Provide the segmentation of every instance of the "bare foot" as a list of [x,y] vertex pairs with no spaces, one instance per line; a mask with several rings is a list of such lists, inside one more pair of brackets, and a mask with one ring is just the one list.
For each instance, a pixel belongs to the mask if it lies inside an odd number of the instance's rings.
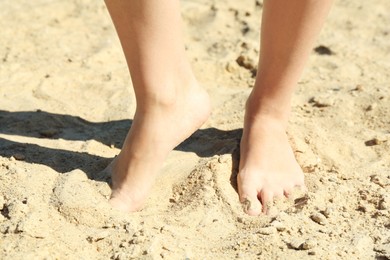
[[201,126],[209,116],[210,110],[209,98],[206,92],[195,83],[193,87],[183,90],[173,101],[163,104],[146,105],[136,111],[132,125],[120,153],[107,169],[112,175],[112,192],[110,202],[114,208],[127,212],[132,212],[141,209],[148,196],[156,176],[160,170],[167,155],[172,150]]
[[262,211],[267,214],[267,205],[272,202],[274,198],[280,198],[291,193],[294,187],[300,187],[305,189],[303,173],[295,158],[292,150],[289,144],[285,129],[285,120],[279,117],[275,117],[269,113],[255,112],[247,105],[245,118],[243,135],[240,148],[240,162],[239,173],[237,177],[239,196],[247,214],[252,215],[259,215]]

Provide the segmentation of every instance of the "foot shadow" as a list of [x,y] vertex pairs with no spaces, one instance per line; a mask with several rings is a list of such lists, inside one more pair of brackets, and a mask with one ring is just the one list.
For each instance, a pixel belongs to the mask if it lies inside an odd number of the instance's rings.
[[[35,144],[27,143],[19,143],[6,139],[5,135],[16,135],[34,138],[59,139],[74,141],[85,141],[94,140],[108,146],[120,148],[132,123],[132,120],[119,120],[104,122],[91,122],[76,116],[51,113],[39,110],[33,111],[12,112],[0,110],[0,134],[4,134],[0,141],[0,156],[9,158],[16,154],[22,154],[25,162],[45,165],[61,173],[67,172],[77,169],[81,169],[92,179],[102,180],[96,174],[106,167],[112,158],[107,158],[83,152],[79,152],[43,147]],[[215,128],[209,128],[196,131],[193,135],[174,149],[185,152],[192,152],[196,154],[200,157],[211,157],[215,155],[232,154],[233,158],[233,162],[232,177],[237,171],[238,166],[237,153],[239,144],[242,133],[242,129],[229,130],[222,130]],[[232,185],[236,187],[235,178],[231,177]]]

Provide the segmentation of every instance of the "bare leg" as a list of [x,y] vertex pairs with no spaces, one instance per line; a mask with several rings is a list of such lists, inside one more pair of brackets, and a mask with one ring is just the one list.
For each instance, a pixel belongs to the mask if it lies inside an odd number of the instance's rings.
[[254,88],[247,101],[243,135],[240,148],[241,152],[240,164],[238,178],[238,188],[241,202],[249,206],[246,211],[249,215],[256,215],[267,211],[267,204],[275,198],[289,194],[294,187],[299,186],[305,189],[303,172],[297,163],[285,132],[289,114],[292,94],[300,77],[317,35],[331,6],[331,0],[265,0],[264,4],[261,35],[261,46],[259,62],[259,69]]
[[181,35],[180,9],[178,0],[106,0],[106,4],[118,33],[131,75],[137,102],[137,107],[132,126],[126,138],[121,152],[108,168],[112,175],[112,192],[110,203],[116,208],[128,212],[140,209],[148,195],[155,178],[161,167],[166,156],[172,149],[198,129],[208,117],[210,109],[208,95],[203,89],[198,86],[186,57]]

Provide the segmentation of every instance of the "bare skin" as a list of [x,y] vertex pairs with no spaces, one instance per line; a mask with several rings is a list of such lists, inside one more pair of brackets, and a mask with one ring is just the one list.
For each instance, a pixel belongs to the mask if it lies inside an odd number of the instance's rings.
[[[207,94],[197,83],[186,58],[181,35],[179,0],[130,0],[106,0],[107,6],[118,33],[130,72],[137,102],[137,107],[133,123],[119,155],[108,168],[112,175],[112,193],[110,202],[114,208],[129,212],[140,210],[167,155],[172,149],[198,129],[209,116],[210,106]],[[291,97],[316,37],[329,9],[331,0],[264,0],[261,48],[258,74],[254,88],[247,102],[243,136],[241,143],[241,155],[238,179],[238,189],[241,202],[247,205],[246,212],[251,215],[257,215],[268,210],[263,206],[277,197],[288,195],[295,186],[304,187],[303,173],[295,159],[285,132],[289,114]]]
[[286,135],[286,128],[290,111],[291,98],[308,57],[315,39],[331,6],[331,0],[292,0],[288,1],[280,0],[265,0],[264,4],[261,37],[261,44],[258,73],[254,87],[247,102],[244,123],[244,129],[240,149],[240,160],[239,173],[237,177],[240,200],[244,205],[246,212],[250,215],[258,215],[262,212],[267,212],[269,204],[276,198],[288,196],[295,187],[305,189],[303,173],[294,156]]
[[[166,107],[157,106],[145,112],[136,112],[132,126],[124,143],[122,150],[112,164],[112,191],[110,203],[115,207],[123,211],[133,212],[141,209],[148,195],[155,178],[159,171],[168,153],[200,127],[207,118],[209,114],[208,101],[208,96],[198,87],[194,87],[194,89],[189,91],[185,96],[172,106]],[[203,105],[199,109],[199,103]]]
[[108,168],[112,176],[112,192],[110,202],[114,208],[128,212],[136,211],[142,208],[145,200],[148,196],[152,185],[168,153],[200,127],[208,117],[210,112],[209,97],[196,81],[186,57],[181,35],[181,28],[179,2],[175,0],[162,1],[158,0],[139,1],[117,0],[107,0],[106,4],[110,13],[119,36],[130,71],[137,102],[137,107],[132,126],[126,138],[120,153]]

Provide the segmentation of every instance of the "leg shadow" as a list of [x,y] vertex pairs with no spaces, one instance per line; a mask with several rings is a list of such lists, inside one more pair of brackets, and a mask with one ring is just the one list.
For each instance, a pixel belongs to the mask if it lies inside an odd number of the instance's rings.
[[[131,120],[120,120],[105,122],[90,122],[79,117],[67,115],[57,114],[41,111],[32,111],[12,112],[0,110],[0,134],[17,135],[36,138],[59,139],[78,141],[82,141],[95,140],[108,146],[121,147],[132,122]],[[11,157],[17,153],[25,155],[24,160],[29,163],[33,163],[42,164],[50,167],[56,171],[62,173],[71,171],[75,169],[80,169],[86,173],[91,179],[102,179],[95,174],[105,168],[112,159],[84,153],[44,147],[35,144],[25,143],[19,143],[2,138],[0,138],[0,156],[5,157]],[[233,164],[231,182],[233,187],[237,187],[235,178],[238,168],[238,148],[243,129],[227,130],[222,130],[215,128],[208,128],[196,131],[193,135],[176,147],[175,150],[194,153],[201,157],[211,157],[215,155],[232,154]]]
[[90,154],[64,150],[60,149],[55,149],[44,147],[34,144],[14,142],[0,137],[0,156],[9,158],[17,154],[23,154],[23,161],[30,163],[45,165],[60,173],[63,173],[71,171],[75,169],[80,169],[86,173],[87,173],[88,177],[93,178],[92,174],[103,169],[111,160],[111,158],[106,158]]
[[95,140],[109,146],[121,147],[123,140],[126,135],[127,131],[130,127],[132,122],[131,120],[120,120],[105,122],[90,122],[79,117],[74,116],[50,113],[41,110],[35,111],[9,112],[0,109],[0,133],[7,134],[38,138],[60,139],[69,140],[81,140],[79,141]]

